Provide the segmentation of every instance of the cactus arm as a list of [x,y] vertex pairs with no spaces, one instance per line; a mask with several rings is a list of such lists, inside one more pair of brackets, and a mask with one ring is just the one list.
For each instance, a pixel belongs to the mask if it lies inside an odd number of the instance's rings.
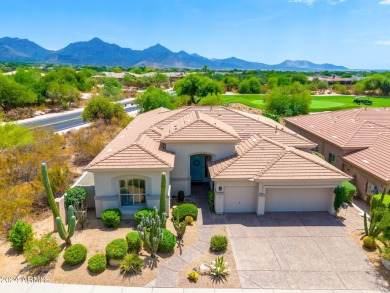
[[364,213],[364,228],[366,236],[368,236],[368,228],[367,219],[367,215],[365,211]]
[[51,209],[54,216],[54,218],[60,217],[60,214],[57,206],[55,202],[54,198],[50,184],[50,181],[48,176],[47,167],[45,163],[43,163],[41,164],[41,168],[43,179],[43,181],[45,188],[49,204]]
[[[161,219],[163,216],[163,214],[166,214],[166,174],[164,171],[161,176],[161,183],[160,200],[160,205],[159,212]],[[165,228],[165,223],[164,226]]]
[[373,231],[377,223],[376,218],[377,220],[377,216],[376,213],[373,213],[370,223],[369,231],[367,232],[369,232],[368,235],[371,236],[372,236]]
[[76,217],[74,215],[69,219],[68,224],[68,237],[71,238],[74,234],[76,223]]
[[57,230],[58,228],[58,233],[60,237],[62,240],[66,240],[68,236],[66,230],[65,232],[64,226],[60,217],[58,217],[54,220],[56,220]]

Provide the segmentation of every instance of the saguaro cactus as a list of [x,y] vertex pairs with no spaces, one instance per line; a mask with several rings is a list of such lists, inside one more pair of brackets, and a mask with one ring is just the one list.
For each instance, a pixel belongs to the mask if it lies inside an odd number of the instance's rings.
[[166,219],[164,214],[160,217],[156,208],[152,214],[149,214],[145,217],[144,215],[141,219],[141,221],[137,228],[139,235],[143,242],[144,248],[150,253],[152,258],[156,257],[156,253],[161,240],[163,239],[163,232],[162,227],[165,226]]
[[161,218],[163,213],[167,214],[166,213],[166,174],[164,171],[161,176],[161,184],[160,199],[160,203],[159,212]]
[[76,218],[73,211],[73,206],[70,205],[68,208],[68,227],[66,231],[62,220],[51,189],[49,177],[48,176],[47,167],[45,163],[41,163],[41,168],[43,179],[43,181],[45,188],[49,204],[54,217],[57,228],[60,238],[70,245],[71,241],[71,237],[73,236],[76,224]]

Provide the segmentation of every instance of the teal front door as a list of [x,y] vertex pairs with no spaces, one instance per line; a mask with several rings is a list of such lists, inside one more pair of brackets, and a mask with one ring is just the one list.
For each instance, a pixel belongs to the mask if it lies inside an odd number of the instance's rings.
[[205,155],[194,155],[190,157],[190,170],[191,180],[194,181],[202,181],[204,180],[205,170]]

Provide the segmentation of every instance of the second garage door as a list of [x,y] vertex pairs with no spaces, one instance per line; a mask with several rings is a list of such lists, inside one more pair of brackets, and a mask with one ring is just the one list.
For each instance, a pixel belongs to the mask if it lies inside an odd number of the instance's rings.
[[257,208],[258,187],[233,187],[229,187],[225,187],[224,198],[224,212],[237,212],[241,213],[246,212],[256,212]]
[[266,190],[265,205],[265,211],[268,212],[295,211],[328,211],[331,204],[331,196],[332,190],[327,188],[271,188]]

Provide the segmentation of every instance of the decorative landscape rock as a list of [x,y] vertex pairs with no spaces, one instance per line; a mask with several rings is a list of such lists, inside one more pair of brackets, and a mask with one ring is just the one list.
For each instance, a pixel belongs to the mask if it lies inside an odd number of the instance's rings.
[[199,268],[199,274],[203,275],[207,275],[210,274],[211,268],[209,265],[205,264],[201,264]]
[[381,261],[382,265],[388,270],[390,270],[390,260],[385,258],[382,258]]

